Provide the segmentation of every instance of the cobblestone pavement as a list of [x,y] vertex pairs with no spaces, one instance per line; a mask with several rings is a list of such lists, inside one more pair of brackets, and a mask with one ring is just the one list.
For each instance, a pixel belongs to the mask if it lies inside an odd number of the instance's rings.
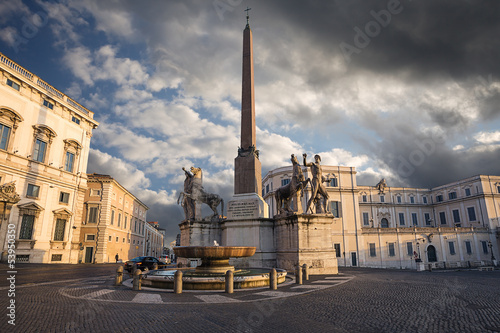
[[[292,283],[279,287],[277,293],[266,289],[239,291],[229,295],[222,292],[186,292],[178,296],[169,291],[148,290],[134,291],[126,285],[114,288],[113,266],[99,268],[101,273],[74,279],[65,279],[71,276],[63,275],[64,280],[54,283],[40,282],[23,284],[16,287],[16,326],[8,325],[8,286],[0,287],[0,307],[3,312],[0,322],[0,332],[354,332],[500,332],[500,271],[489,272],[469,271],[443,271],[424,272],[366,269],[341,269],[342,276],[313,276],[301,286]],[[109,274],[101,275],[109,270]]]

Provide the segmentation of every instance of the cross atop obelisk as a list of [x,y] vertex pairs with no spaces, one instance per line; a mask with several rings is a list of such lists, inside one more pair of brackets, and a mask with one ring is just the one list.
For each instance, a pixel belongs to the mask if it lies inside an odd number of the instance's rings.
[[242,74],[242,90],[241,113],[241,145],[238,151],[238,156],[235,160],[235,194],[256,193],[260,196],[262,187],[261,182],[261,165],[256,147],[255,101],[254,100],[254,81],[253,58],[253,48],[252,33],[248,21],[249,20],[248,11],[251,9],[247,7],[246,11],[247,15],[247,24],[243,33],[243,51]]
[[246,17],[247,23],[246,27],[249,27],[249,14],[248,12],[252,9],[248,7],[243,11],[246,11]]

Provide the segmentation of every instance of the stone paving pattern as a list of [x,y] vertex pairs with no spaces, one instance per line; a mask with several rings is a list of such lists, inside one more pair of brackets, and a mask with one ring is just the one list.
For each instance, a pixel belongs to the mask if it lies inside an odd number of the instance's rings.
[[[133,291],[125,286],[113,287],[115,266],[100,267],[99,274],[80,274],[81,279],[68,281],[70,272],[61,273],[62,282],[41,284],[43,274],[39,273],[30,285],[28,271],[18,273],[19,282],[16,292],[16,326],[7,325],[6,310],[0,316],[0,332],[374,332],[500,332],[500,271],[489,272],[469,271],[442,271],[424,272],[366,269],[340,269],[344,277],[354,276],[349,282],[335,284],[337,277],[314,276],[300,288],[293,284],[278,288],[278,293],[263,289],[252,291],[236,292],[230,295],[219,292],[185,293],[178,295],[165,291]],[[0,287],[0,308],[5,310],[8,303],[6,287]],[[224,300],[221,304],[213,301],[218,298]],[[4,268],[0,273],[7,276]],[[284,294],[288,297],[275,298]],[[308,293],[293,294],[304,291]]]

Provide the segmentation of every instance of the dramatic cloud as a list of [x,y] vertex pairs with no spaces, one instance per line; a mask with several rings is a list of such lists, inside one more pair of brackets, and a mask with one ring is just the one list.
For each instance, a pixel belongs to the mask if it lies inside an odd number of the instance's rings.
[[[321,154],[324,164],[356,166],[358,184],[373,185],[384,177],[390,185],[431,187],[479,174],[497,174],[500,161],[500,38],[499,2],[382,0],[374,1],[319,1],[278,0],[251,4],[250,25],[253,30],[257,143],[264,172],[290,163],[290,154]],[[182,211],[175,201],[184,179],[181,167],[195,165],[203,168],[205,188],[230,200],[233,188],[233,165],[239,143],[240,120],[242,33],[247,2],[221,0],[216,7],[213,2],[196,0],[147,2],[102,0],[26,1],[15,0],[0,4],[0,44],[4,53],[93,110],[101,126],[93,132],[89,172],[107,173],[116,178],[150,207],[149,218],[158,220],[169,231],[169,240],[175,237]],[[27,21],[37,28],[26,38]]]

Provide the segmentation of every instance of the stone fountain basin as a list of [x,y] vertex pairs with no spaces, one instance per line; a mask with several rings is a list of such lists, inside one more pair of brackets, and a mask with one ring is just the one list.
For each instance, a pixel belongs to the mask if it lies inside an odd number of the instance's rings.
[[216,259],[225,259],[241,257],[249,257],[254,255],[257,247],[231,246],[181,246],[179,247],[174,247],[174,253],[179,257],[187,258]]

